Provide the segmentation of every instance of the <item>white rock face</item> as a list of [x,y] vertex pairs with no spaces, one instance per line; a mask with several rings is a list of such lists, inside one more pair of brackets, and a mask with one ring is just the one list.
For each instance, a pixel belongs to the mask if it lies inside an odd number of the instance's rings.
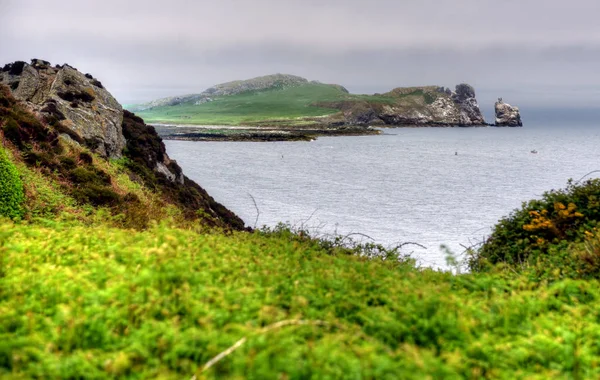
[[101,83],[88,74],[85,75],[68,65],[52,67],[48,62],[40,60],[32,60],[31,64],[19,62],[4,66],[0,73],[0,82],[10,87],[14,97],[25,102],[31,110],[48,118],[54,118],[73,133],[71,136],[79,136],[78,140],[98,153],[106,157],[115,158],[121,157],[125,142],[122,131],[123,111],[121,106],[113,96],[103,87]]
[[455,93],[446,88],[433,86],[419,87],[397,88],[385,94],[383,94],[395,100],[389,104],[382,104],[370,103],[368,107],[355,107],[345,110],[344,117],[347,124],[354,125],[369,125],[374,122],[379,121],[388,125],[452,126],[475,126],[486,125],[485,121],[478,104],[473,87],[467,84],[456,85]]
[[521,127],[523,125],[521,119],[519,108],[503,102],[502,97],[495,104],[495,114],[496,116],[495,125],[498,126]]

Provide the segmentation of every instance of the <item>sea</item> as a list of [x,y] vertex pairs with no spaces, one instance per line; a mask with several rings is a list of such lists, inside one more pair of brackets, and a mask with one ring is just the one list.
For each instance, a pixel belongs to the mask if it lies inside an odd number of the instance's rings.
[[537,119],[532,117],[532,122],[521,128],[478,127],[474,128],[385,128],[378,136],[321,137],[311,142],[211,142],[165,141],[168,154],[180,164],[185,174],[206,189],[213,198],[237,214],[251,227],[274,227],[283,222],[297,229],[303,229],[318,237],[341,236],[364,242],[374,242],[389,247],[402,245],[401,252],[412,256],[420,267],[448,269],[448,257],[464,261],[467,247],[475,247],[486,239],[495,223],[528,200],[540,197],[547,190],[564,188],[568,182],[600,176],[600,124],[592,120],[578,122]]

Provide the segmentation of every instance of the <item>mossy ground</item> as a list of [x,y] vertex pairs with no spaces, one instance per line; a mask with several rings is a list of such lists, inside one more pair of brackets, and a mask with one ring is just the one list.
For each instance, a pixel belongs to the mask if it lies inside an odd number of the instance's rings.
[[[409,262],[366,258],[327,248],[318,242],[284,232],[266,233],[202,234],[161,224],[143,233],[100,225],[87,227],[72,223],[15,224],[5,221],[0,226],[0,378],[192,378],[292,378],[392,378],[598,378],[600,372],[600,289],[598,281],[563,280],[550,283],[534,281],[511,272],[458,275],[414,268]],[[203,365],[244,337],[244,344],[203,373]],[[291,321],[276,327],[273,323]]]

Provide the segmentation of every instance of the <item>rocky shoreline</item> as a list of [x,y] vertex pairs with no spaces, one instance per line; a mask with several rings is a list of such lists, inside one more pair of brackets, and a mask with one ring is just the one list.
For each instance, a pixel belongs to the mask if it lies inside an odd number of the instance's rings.
[[305,128],[235,126],[215,126],[171,125],[157,124],[151,125],[159,136],[164,140],[219,142],[229,141],[234,142],[268,142],[291,141],[311,141],[324,136],[364,136],[384,134],[386,129],[393,128],[473,128],[500,127],[509,126],[483,122],[475,125],[457,125],[445,123],[388,125],[364,126],[346,126],[334,128],[327,126],[313,126]]
[[315,126],[300,128],[247,127],[233,126],[190,126],[162,125],[153,125],[157,133],[162,139],[167,140],[200,141],[223,141],[256,142],[297,141],[311,141],[321,136],[351,136],[374,135],[381,134],[380,130],[375,128],[362,126],[351,127],[345,126],[336,128]]

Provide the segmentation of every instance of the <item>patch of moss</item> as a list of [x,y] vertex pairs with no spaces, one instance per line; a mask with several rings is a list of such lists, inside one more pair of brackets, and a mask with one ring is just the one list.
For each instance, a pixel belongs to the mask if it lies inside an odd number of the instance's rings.
[[77,167],[69,171],[70,177],[73,183],[81,185],[109,185],[111,182],[110,176],[106,173],[99,169],[92,166],[86,167]]
[[11,64],[7,64],[3,67],[2,71],[7,72],[9,72],[9,75],[13,75],[16,76],[22,74],[23,71],[26,64],[24,61],[16,61]]
[[23,215],[23,210],[22,205],[24,198],[23,184],[19,175],[18,171],[12,162],[8,158],[4,149],[0,145],[0,216],[11,218],[21,218]]
[[86,183],[85,186],[78,187],[72,190],[71,194],[76,200],[82,203],[87,203],[96,206],[113,206],[118,205],[121,201],[121,197],[109,187],[95,184],[93,183]]
[[94,100],[95,98],[93,95],[87,92],[83,91],[60,91],[56,94],[63,100],[71,102],[80,101],[88,103]]
[[92,155],[86,152],[80,152],[79,155],[79,159],[82,163],[87,164],[89,165],[93,163],[93,160]]

